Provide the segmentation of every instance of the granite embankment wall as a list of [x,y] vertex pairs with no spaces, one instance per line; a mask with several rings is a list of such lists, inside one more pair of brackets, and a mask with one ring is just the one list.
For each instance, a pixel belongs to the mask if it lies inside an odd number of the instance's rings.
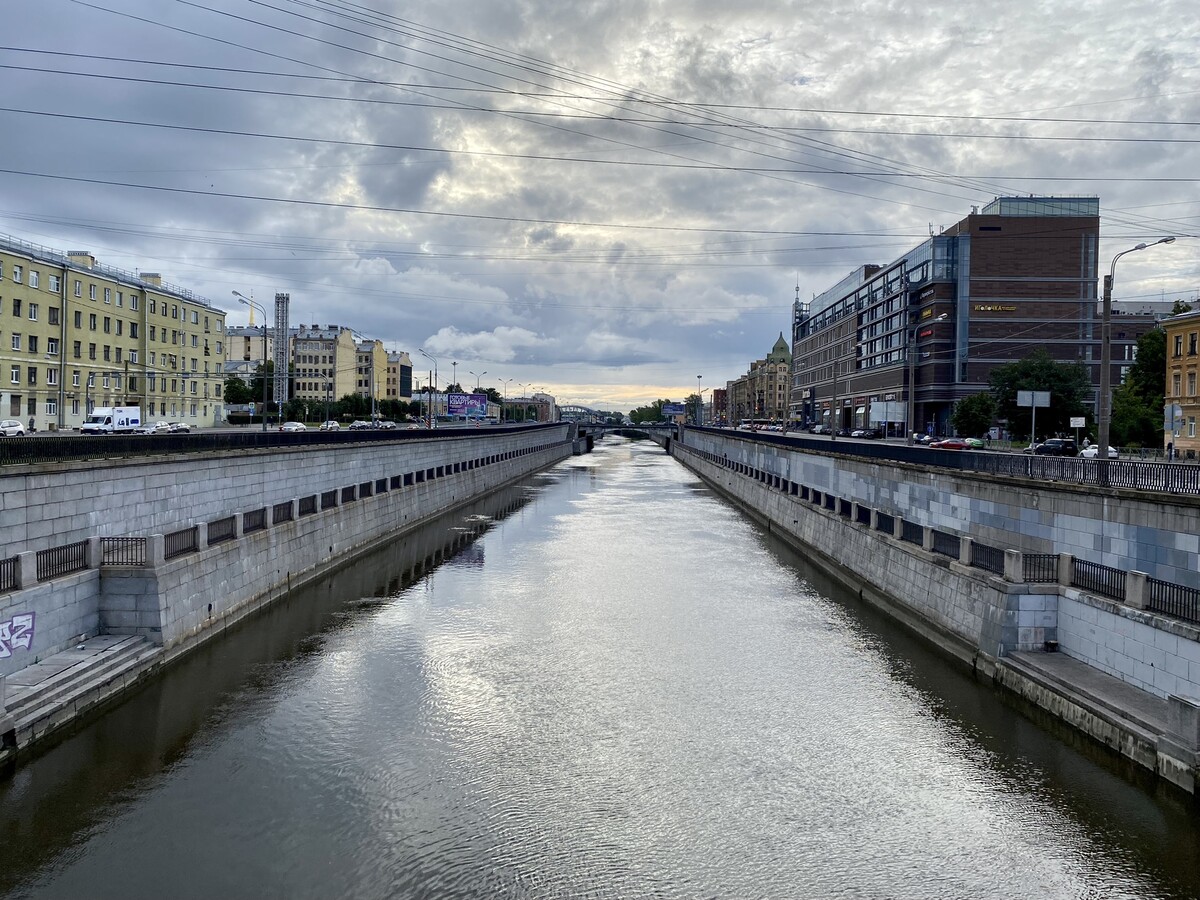
[[[1158,572],[1175,574],[1182,585],[1196,585],[1198,566],[1185,571],[1176,557],[1200,532],[1200,505],[1186,498],[1121,497],[1129,503],[1121,522],[1086,521],[1086,513],[1112,509],[1114,496],[1091,497],[1087,489],[1012,480],[998,483],[984,476],[794,450],[749,440],[692,431],[673,444],[673,454],[779,533],[816,555],[847,584],[892,606],[896,612],[961,656],[970,648],[995,659],[1012,650],[1035,649],[1052,639],[1063,652],[1156,696],[1200,697],[1200,626],[1071,587],[1068,579],[1056,578],[1054,583],[1020,585],[1021,577],[999,578],[864,524],[863,509],[982,544],[1034,554],[1060,554],[1058,564],[1078,558],[1097,562],[1097,531],[1109,531],[1108,543],[1117,557],[1167,560]],[[1147,552],[1148,534],[1176,550],[1158,555]],[[1187,530],[1182,535],[1166,531],[1168,523]],[[1046,527],[1026,533],[1035,521]]]
[[[26,472],[7,475],[34,497],[89,483],[94,489],[74,503],[79,516],[68,516],[69,501],[47,498],[48,510],[24,510],[25,523],[62,521],[65,537],[54,532],[53,544],[84,540],[88,569],[43,582],[33,577],[34,544],[8,548],[21,554],[22,588],[0,596],[0,676],[74,644],[82,634],[143,634],[168,649],[178,649],[214,632],[339,561],[422,522],[544,468],[573,453],[570,426],[563,424],[498,434],[483,431],[390,443],[350,444],[234,454],[220,453],[54,465],[54,473]],[[128,536],[141,538],[117,549],[109,539]],[[131,565],[113,565],[120,552]],[[80,520],[101,531],[99,536],[79,524]],[[28,487],[35,481],[43,486],[35,495]]]

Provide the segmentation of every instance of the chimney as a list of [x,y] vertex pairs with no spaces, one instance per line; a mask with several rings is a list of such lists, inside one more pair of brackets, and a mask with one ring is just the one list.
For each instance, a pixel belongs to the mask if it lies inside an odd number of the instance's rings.
[[72,250],[67,253],[69,259],[72,264],[86,268],[91,269],[95,266],[96,260],[94,256],[89,251],[83,250]]
[[139,277],[142,281],[146,283],[157,287],[161,287],[162,281],[161,273],[142,272]]

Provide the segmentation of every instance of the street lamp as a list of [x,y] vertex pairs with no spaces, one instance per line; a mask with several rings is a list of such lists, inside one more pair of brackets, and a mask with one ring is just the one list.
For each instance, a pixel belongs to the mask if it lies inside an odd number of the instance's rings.
[[480,380],[482,376],[487,374],[486,370],[480,373],[476,373],[472,371],[469,371],[469,374],[476,376],[476,393],[478,393],[479,389]]
[[262,305],[234,290],[232,294],[238,298],[239,302],[261,312],[263,316],[262,334],[263,356],[263,393],[262,414],[261,418],[263,431],[267,431],[267,409],[268,405],[267,370],[267,322],[268,318],[266,310]]
[[515,380],[512,378],[503,380],[501,382],[504,386],[504,394],[503,396],[504,404],[502,408],[502,421],[507,421],[507,390],[508,384]]
[[695,424],[699,426],[703,424],[703,413],[702,392],[700,387],[702,375],[696,375],[697,381],[697,395],[698,399],[697,412]]
[[917,329],[923,324],[930,324],[943,321],[948,318],[948,314],[944,313],[931,319],[929,323],[922,323],[918,321],[909,327],[907,348],[908,362],[908,389],[906,422],[907,442],[910,446],[914,443],[915,393],[915,372],[916,352],[915,345]]
[[1150,244],[1142,243],[1116,254],[1112,260],[1109,274],[1104,278],[1103,288],[1101,360],[1097,458],[1106,464],[1100,470],[1106,473],[1110,432],[1111,408],[1110,383],[1111,373],[1111,298],[1117,260],[1129,253],[1139,251],[1158,244],[1168,244],[1175,241],[1174,236],[1162,238]]
[[422,348],[418,348],[419,352],[434,363],[434,378],[432,387],[429,392],[429,425],[432,429],[434,420],[433,401],[433,394],[437,392],[438,388],[438,359],[434,356],[426,351]]

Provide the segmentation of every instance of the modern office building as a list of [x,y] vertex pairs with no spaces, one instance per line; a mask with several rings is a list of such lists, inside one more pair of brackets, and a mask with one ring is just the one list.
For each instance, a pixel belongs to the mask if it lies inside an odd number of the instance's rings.
[[[1100,335],[1097,294],[1098,197],[1000,197],[889,263],[862,265],[809,302],[796,301],[793,308],[793,364],[790,406],[792,419],[844,428],[886,425],[896,435],[910,430],[948,433],[950,411],[957,400],[986,390],[992,369],[1024,358],[1035,348],[1044,348],[1055,360],[1088,364],[1094,385],[1099,384]],[[1153,317],[1139,316],[1114,349],[1113,384],[1120,383],[1122,359],[1139,334],[1153,325]],[[908,422],[910,399],[915,415]]]
[[225,312],[190,291],[164,282],[158,274],[129,272],[100,264],[89,251],[59,251],[0,235],[0,333],[0,411],[0,417],[18,419],[35,430],[77,429],[93,407],[131,405],[141,406],[145,418],[183,421],[193,426],[211,426],[223,420],[223,397]]

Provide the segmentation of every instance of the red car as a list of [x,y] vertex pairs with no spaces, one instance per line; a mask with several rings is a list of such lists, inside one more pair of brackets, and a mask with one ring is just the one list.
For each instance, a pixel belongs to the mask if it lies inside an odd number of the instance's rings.
[[928,446],[935,449],[960,450],[972,449],[971,445],[965,440],[958,438],[948,438],[928,444]]

